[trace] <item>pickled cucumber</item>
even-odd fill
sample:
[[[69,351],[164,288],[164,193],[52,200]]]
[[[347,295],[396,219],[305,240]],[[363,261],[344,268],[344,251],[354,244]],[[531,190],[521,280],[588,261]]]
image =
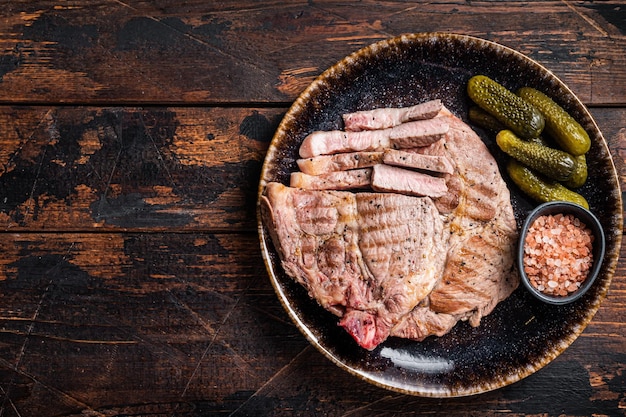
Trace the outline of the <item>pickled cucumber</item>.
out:
[[[579,188],[583,186],[587,180],[588,174],[586,159],[586,155],[580,155],[575,157],[574,156],[575,163],[575,167],[573,172],[570,178],[563,184],[570,189],[575,188]],[[530,141],[538,143],[544,146],[555,147],[556,145],[546,140],[543,136],[528,140]]]
[[[575,157],[575,167],[571,177],[563,184],[569,188],[578,188],[584,185],[587,179],[588,173],[586,161],[586,156],[583,154]]]
[[[511,179],[520,189],[524,193],[534,200],[539,202],[560,201],[569,201],[589,209],[588,203],[583,196],[569,189],[557,181],[553,181],[543,178],[532,170],[512,158],[507,165],[507,171]]]
[[[500,149],[512,157],[525,165],[550,178],[557,181],[564,181],[569,180],[575,171],[576,163],[575,159],[570,155],[563,151],[545,146],[533,141],[525,141],[516,136],[511,130],[503,130],[498,133],[496,137],[496,142]]]
[[[568,113],[560,106],[544,93],[533,88],[528,87],[524,87],[518,90],[517,94],[522,98],[536,107],[542,114],[545,120],[545,128],[547,133],[554,138],[560,148],[575,156],[583,155],[590,149],[591,143],[589,136],[582,126]]]
[[[473,123],[480,127],[487,129],[494,132],[498,132],[507,128],[500,121],[490,114],[483,110],[477,106],[470,106],[468,114],[469,120]]]
[[[469,81],[467,87],[467,91],[470,98],[481,108],[495,117],[508,128],[521,137],[526,139],[538,136],[544,128],[545,124],[543,116],[539,110],[525,100],[515,94],[502,85],[483,75],[475,75]]]

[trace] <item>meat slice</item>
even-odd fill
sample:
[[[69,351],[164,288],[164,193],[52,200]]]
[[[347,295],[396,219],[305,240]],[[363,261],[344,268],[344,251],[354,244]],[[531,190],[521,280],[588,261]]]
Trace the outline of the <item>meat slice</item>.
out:
[[[383,152],[354,152],[342,153],[331,155],[322,155],[309,158],[299,159],[296,161],[300,170],[305,173],[311,175],[317,175],[346,170],[371,167],[382,162],[383,156]]]
[[[300,158],[309,158],[321,155],[359,151],[382,151],[388,148],[400,149],[426,146],[441,139],[447,132],[449,128],[444,118],[436,118],[409,122],[391,128],[369,131],[353,132],[337,130],[333,131],[316,131],[305,137],[299,149]]]
[[[343,171],[354,169],[372,167],[378,164],[385,163],[389,165],[447,174],[451,174],[454,168],[448,157],[441,155],[433,155],[423,154],[419,150],[423,148],[413,148],[404,150],[386,149],[385,151],[359,152],[349,152],[330,155],[320,155],[315,157],[298,159],[297,162],[300,171],[310,175],[319,175],[332,172]]]
[[[374,191],[387,192],[396,192],[409,195],[418,196],[441,197],[445,195],[448,191],[445,179],[425,174],[420,172],[408,170],[383,164],[380,164],[373,167],[371,178],[371,186]]]
[[[344,122],[344,127],[346,131],[357,131],[383,129],[399,125],[409,121],[428,119],[435,117],[443,107],[441,100],[437,99],[418,104],[410,107],[394,108],[381,108],[372,110],[355,112],[342,115]]]
[[[334,131],[316,131],[306,136],[299,149],[299,154],[301,158],[309,158],[321,155],[327,155],[337,153],[357,151],[381,151],[390,146],[389,131],[382,130],[359,132],[348,132],[336,130]]]
[[[372,349],[385,340],[394,326],[429,294],[441,275],[446,257],[447,237],[443,232],[443,222],[431,199],[381,193],[354,193],[342,191],[313,191],[287,187],[278,183],[268,183],[261,199],[261,211],[286,273],[306,288],[309,294],[323,307],[341,317],[339,324],[347,330],[359,345],[367,349]]]
[[[439,155],[427,155],[412,151],[398,150],[393,150],[391,149],[384,152],[382,160],[385,164],[402,167],[441,173],[447,174],[451,174],[454,172],[454,168],[448,157]]]
[[[436,118],[432,119],[420,120],[401,124],[390,129],[390,147],[394,149],[403,149],[427,146],[442,139],[449,129],[447,122],[444,118]]]
[[[315,190],[343,190],[368,188],[371,184],[372,168],[363,168],[354,170],[344,171],[332,172],[315,176],[306,174],[301,172],[293,172],[290,177],[290,186],[304,189]]]

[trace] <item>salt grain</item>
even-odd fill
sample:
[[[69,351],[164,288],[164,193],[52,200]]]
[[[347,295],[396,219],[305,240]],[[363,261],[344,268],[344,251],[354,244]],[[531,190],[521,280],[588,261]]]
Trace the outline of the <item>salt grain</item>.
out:
[[[590,229],[581,221],[573,215],[566,215],[558,214],[541,216],[535,220],[529,229],[525,242],[524,255],[524,269],[529,278],[532,285],[540,291],[550,295],[563,296],[577,290],[586,278],[593,262],[592,249],[592,244],[594,237]]]

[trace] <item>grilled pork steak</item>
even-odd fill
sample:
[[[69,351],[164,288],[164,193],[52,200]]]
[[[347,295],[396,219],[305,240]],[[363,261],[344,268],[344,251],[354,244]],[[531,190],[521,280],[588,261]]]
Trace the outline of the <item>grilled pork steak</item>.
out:
[[[481,318],[491,312],[497,303],[508,297],[519,284],[518,275],[513,270],[514,251],[517,238],[516,222],[510,200],[510,193],[500,174],[497,164],[481,140],[472,129],[448,111],[439,116],[447,118],[451,129],[445,139],[445,150],[456,166],[453,178],[460,179],[454,192],[459,204],[446,216],[445,225],[449,232],[447,261],[442,277],[428,297],[428,304],[431,311],[438,315],[452,315],[457,320],[468,320],[473,327],[479,325]],[[412,339],[423,339],[426,335]]]
[[[436,118],[449,127],[443,139],[420,149],[421,154],[444,157],[453,165],[453,173],[441,176],[448,189],[441,197],[414,197],[388,193],[301,190],[274,183],[267,184],[261,205],[262,213],[287,274],[303,285],[322,306],[340,317],[339,322],[363,348],[372,349],[391,335],[420,341],[431,335],[445,335],[459,320],[467,320],[474,327],[518,286],[518,278],[512,264],[517,231],[508,189],[491,154],[478,136],[464,123],[444,108]]]
[[[321,306],[341,317],[340,323],[365,349],[372,349],[387,338],[392,328],[421,301],[429,294],[440,276],[446,256],[446,235],[443,231],[443,222],[432,200],[387,193],[356,193],[337,191],[312,191],[289,187],[276,183],[269,183],[262,201],[262,209],[274,242],[278,243],[277,247],[285,272],[297,280]]]

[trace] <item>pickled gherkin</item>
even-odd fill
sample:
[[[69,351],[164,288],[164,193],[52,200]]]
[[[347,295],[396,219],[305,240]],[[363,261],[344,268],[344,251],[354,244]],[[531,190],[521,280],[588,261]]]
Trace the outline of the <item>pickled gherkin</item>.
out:
[[[568,113],[560,106],[545,94],[535,89],[528,87],[523,87],[516,93],[523,99],[535,106],[542,114],[545,120],[545,130],[558,144],[560,148],[575,156],[583,155],[590,149],[591,143],[589,136],[582,126]]]
[[[503,124],[522,138],[527,139],[539,136],[543,130],[545,125],[545,121],[540,111],[532,105],[503,86],[488,77],[481,75],[475,75],[469,81],[466,89],[471,100],[481,108],[496,118]]]
[[[588,173],[585,154],[575,157],[576,166],[572,175],[568,180],[563,184],[569,188],[577,188],[582,187],[585,183],[587,179]]]
[[[534,200],[539,202],[560,201],[568,201],[580,205],[585,208],[589,209],[589,204],[583,196],[569,189],[559,182],[545,179],[526,166],[511,158],[507,165],[507,171],[511,179],[520,189],[524,193]]]
[[[470,106],[468,114],[470,122],[474,123],[480,127],[484,128],[496,133],[507,128],[499,120],[479,107],[477,106]]]
[[[574,157],[575,163],[575,167],[573,172],[569,179],[563,182],[564,185],[569,188],[579,188],[583,186],[587,180],[588,174],[586,158],[585,154]],[[538,143],[545,146],[554,147],[554,144],[549,143],[542,136],[535,138],[529,140],[529,141]]]
[[[574,158],[566,152],[556,149],[548,147],[534,141],[526,141],[519,138],[511,130],[503,130],[498,133],[496,137],[496,142],[500,149],[518,161],[553,180],[560,181],[565,181],[570,179],[574,172],[576,167],[576,162]]]

